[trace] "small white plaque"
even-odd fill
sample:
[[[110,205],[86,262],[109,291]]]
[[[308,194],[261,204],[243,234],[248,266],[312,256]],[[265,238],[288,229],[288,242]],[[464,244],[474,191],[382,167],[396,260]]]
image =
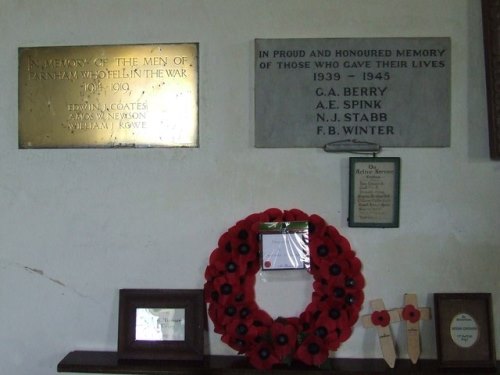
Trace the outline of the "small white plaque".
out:
[[[450,324],[450,331],[451,337],[454,343],[458,346],[462,348],[469,348],[473,346],[477,341],[479,337],[479,329],[478,325],[472,316],[468,314],[464,313],[460,313],[453,317]]]
[[[138,308],[136,311],[136,329],[135,336],[136,340],[153,341],[185,341],[185,309],[165,308]]]
[[[305,268],[305,263],[308,256],[308,247],[303,238],[302,233],[281,233],[279,234],[266,234],[262,235],[262,264],[264,270],[279,269],[301,269]]]

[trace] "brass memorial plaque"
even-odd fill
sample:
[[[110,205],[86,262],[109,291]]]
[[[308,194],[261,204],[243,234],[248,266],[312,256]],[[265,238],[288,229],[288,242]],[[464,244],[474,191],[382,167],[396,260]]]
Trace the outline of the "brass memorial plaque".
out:
[[[19,148],[147,147],[198,147],[198,44],[188,44],[44,47],[19,48]]]

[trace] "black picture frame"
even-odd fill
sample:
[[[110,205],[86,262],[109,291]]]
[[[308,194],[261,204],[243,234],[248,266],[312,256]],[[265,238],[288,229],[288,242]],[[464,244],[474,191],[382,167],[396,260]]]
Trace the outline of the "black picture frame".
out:
[[[351,157],[349,160],[349,210],[348,223],[349,227],[371,227],[392,228],[399,227],[400,189],[400,175],[401,161],[399,157]]]
[[[490,293],[434,293],[434,302],[437,352],[439,366],[443,368],[496,368],[496,356],[494,338],[494,330],[492,316],[492,299]]]
[[[120,360],[202,360],[204,352],[205,306],[202,290],[194,289],[120,289],[119,295],[118,356]],[[137,317],[150,310],[163,314],[180,313],[183,319],[177,318],[169,323],[167,318],[162,318],[161,330],[163,337],[158,339],[145,339],[139,336]],[[169,329],[176,329],[180,332],[166,339],[162,330],[170,324]],[[160,320],[156,323],[160,325]]]

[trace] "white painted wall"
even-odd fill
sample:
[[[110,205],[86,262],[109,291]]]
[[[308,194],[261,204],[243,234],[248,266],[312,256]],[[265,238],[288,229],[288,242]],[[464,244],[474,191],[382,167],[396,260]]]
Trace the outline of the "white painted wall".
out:
[[[500,311],[498,266],[500,262],[500,163],[489,161],[480,5],[478,0],[348,0],[202,0],[85,0],[0,0],[0,363],[4,374],[54,374],[57,363],[67,352],[76,349],[115,350],[117,334],[118,294],[119,288],[201,288],[208,258],[220,235],[238,219],[269,207],[296,208],[323,216],[349,239],[364,264],[367,300],[382,297],[388,307],[401,306],[404,292],[416,292],[422,304],[431,304],[432,292],[492,292],[496,317]],[[347,227],[348,155],[325,154],[321,149],[254,149],[253,144],[253,38],[330,37],[376,37],[411,37],[450,36],[452,41],[451,147],[442,149],[386,149],[380,156],[398,156],[402,158],[401,223],[400,229],[356,229]],[[17,47],[24,46],[200,42],[200,149],[77,150],[17,150]],[[258,282],[257,291],[259,303],[273,314],[299,314],[308,300],[309,281],[295,286],[305,293],[285,293],[286,285]],[[340,357],[380,357],[374,333],[357,324],[354,335],[336,354]],[[423,323],[423,357],[436,357],[433,323]],[[212,331],[209,342],[212,354],[233,354]],[[496,323],[496,341],[500,343],[500,322]],[[395,327],[395,333],[402,344],[403,331]]]

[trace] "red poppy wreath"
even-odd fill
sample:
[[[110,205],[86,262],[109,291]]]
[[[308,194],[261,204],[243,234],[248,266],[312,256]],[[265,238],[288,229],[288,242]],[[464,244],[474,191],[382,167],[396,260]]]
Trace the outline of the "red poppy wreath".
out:
[[[251,214],[227,230],[219,239],[217,248],[212,252],[205,273],[206,282],[204,287],[205,299],[209,305],[208,312],[214,326],[214,331],[222,335],[222,341],[241,354],[245,354],[253,366],[259,369],[269,369],[274,365],[280,363],[290,364],[294,359],[309,365],[320,366],[326,362],[330,350],[337,350],[342,342],[346,341],[352,333],[352,327],[357,320],[364,298],[363,289],[365,282],[361,272],[361,263],[351,248],[349,242],[334,227],[329,225],[318,215],[309,215],[297,209],[283,211],[272,208],[263,212]],[[255,300],[255,287],[256,275],[260,268],[259,231],[259,223],[280,221],[307,221],[309,233],[310,271],[313,277],[313,291],[311,301],[299,317],[279,317],[275,320],[265,311],[259,308]]]

